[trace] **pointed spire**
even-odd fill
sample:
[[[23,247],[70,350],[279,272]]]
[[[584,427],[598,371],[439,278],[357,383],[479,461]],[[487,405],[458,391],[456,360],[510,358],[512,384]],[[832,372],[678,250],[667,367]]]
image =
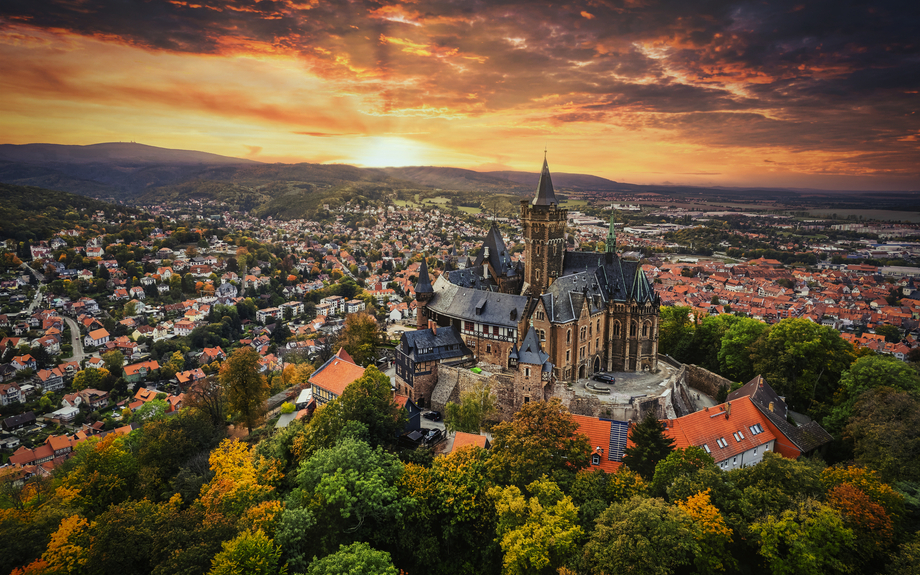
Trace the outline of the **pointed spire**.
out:
[[[427,260],[423,256],[420,269],[417,283],[415,287],[415,293],[433,293],[433,287],[431,283],[428,271]]]
[[[545,156],[542,171],[536,193],[536,195],[531,204],[535,206],[539,205],[542,206],[556,205],[558,203],[556,199],[546,157]]]
[[[616,213],[614,208],[611,204],[611,214],[607,239],[606,246],[606,253],[616,253],[616,232],[615,227],[616,219],[615,217]]]

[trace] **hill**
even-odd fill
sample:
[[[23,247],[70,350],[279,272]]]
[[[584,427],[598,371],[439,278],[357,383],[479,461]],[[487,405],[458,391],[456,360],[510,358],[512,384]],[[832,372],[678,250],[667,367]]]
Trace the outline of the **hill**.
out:
[[[552,172],[553,187],[576,190],[605,191],[613,191],[621,189],[622,184],[602,177],[584,174],[576,174],[561,172]],[[510,181],[520,185],[529,191],[535,190],[539,182],[540,172],[499,171],[484,173],[495,178]]]
[[[64,192],[33,187],[0,184],[0,196],[3,200],[0,204],[0,239],[13,239],[20,241],[39,239],[49,239],[59,230],[74,227],[79,223],[88,221],[91,215],[98,211],[104,211],[108,216],[119,212],[140,213],[136,209],[119,206],[86,197]]]
[[[103,163],[128,164],[259,164],[255,161],[190,150],[169,149],[135,143],[112,142],[87,145],[65,145],[37,143],[20,145],[6,144],[0,145],[0,160],[43,165],[58,163],[63,164],[84,164]]]

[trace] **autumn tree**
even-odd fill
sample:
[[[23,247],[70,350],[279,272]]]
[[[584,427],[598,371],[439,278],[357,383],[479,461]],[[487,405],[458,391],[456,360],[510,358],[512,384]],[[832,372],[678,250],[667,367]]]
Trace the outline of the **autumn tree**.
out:
[[[685,512],[692,519],[693,534],[699,549],[695,554],[694,561],[699,572],[704,573],[724,572],[728,566],[734,567],[734,562],[729,551],[733,533],[726,523],[720,512],[711,502],[709,490],[707,489],[677,503],[678,507]]]
[[[771,514],[751,524],[751,530],[757,537],[758,552],[773,575],[789,575],[839,573],[847,573],[852,570],[846,561],[855,539],[852,531],[845,526],[841,516],[836,510],[812,499],[805,499],[790,508],[775,514]]]
[[[523,575],[529,573],[553,573],[575,554],[579,540],[583,533],[577,522],[577,511],[570,497],[564,495],[557,485],[545,478],[530,484],[526,489],[533,495],[528,500],[517,486],[493,487],[488,494],[494,499],[498,518],[497,533],[503,553],[503,573],[507,575]]]
[[[714,459],[700,447],[690,446],[686,448],[675,449],[668,454],[666,458],[657,464],[654,473],[650,486],[651,493],[656,496],[665,497],[668,489],[678,477],[689,475],[703,468],[715,466]]]
[[[461,393],[460,403],[448,402],[445,408],[445,426],[448,431],[458,431],[472,433],[480,433],[486,422],[494,417],[497,413],[496,403],[489,384],[484,382],[477,382],[472,388]]]
[[[524,487],[544,475],[554,479],[568,474],[572,475],[589,464],[590,445],[586,436],[578,432],[578,425],[560,401],[555,398],[548,402],[538,401],[527,403],[514,416],[513,420],[496,425],[492,431],[493,439],[489,464],[491,477],[497,484],[509,484]],[[573,476],[564,482],[573,480]]]
[[[113,350],[102,355],[105,366],[109,373],[116,377],[120,377],[125,363],[125,358],[123,353],[118,350]]]
[[[222,551],[213,558],[212,567],[208,575],[237,575],[243,573],[254,575],[283,575],[287,573],[287,565],[281,561],[281,549],[274,545],[272,540],[260,530],[253,532],[247,530],[231,540],[224,543]]]
[[[227,399],[219,375],[205,378],[194,382],[185,393],[186,398],[185,402],[188,407],[207,416],[214,426],[226,426],[226,409]]]
[[[103,511],[111,505],[129,497],[136,492],[138,471],[137,463],[126,438],[109,435],[102,439],[89,439],[78,444],[73,455],[58,471],[60,486],[66,490],[73,501],[82,511],[84,515],[91,518]]]
[[[376,320],[367,313],[354,313],[346,316],[345,325],[338,338],[338,345],[344,348],[358,365],[367,365],[373,362],[376,357],[376,347],[378,342],[379,330]]]
[[[635,471],[647,481],[651,481],[654,475],[656,467],[660,461],[664,460],[673,449],[674,440],[666,435],[662,423],[650,411],[647,416],[636,425],[631,426],[629,436],[632,446],[625,448],[623,462],[626,466]]]
[[[109,371],[104,368],[87,368],[77,372],[70,387],[76,391],[91,388],[98,389],[102,387],[104,381],[109,375]]]
[[[269,387],[265,377],[259,371],[259,364],[260,356],[254,349],[248,346],[236,349],[221,366],[219,378],[227,398],[228,406],[231,410],[239,414],[250,434],[255,425],[261,420],[265,410],[265,402],[268,398]]]
[[[920,397],[920,374],[910,366],[892,356],[880,355],[872,355],[859,358],[842,374],[840,381],[840,389],[835,399],[835,405],[828,416],[823,419],[824,426],[832,433],[840,433],[853,413],[853,407],[862,394],[870,390],[885,387],[910,393],[915,397]]]
[[[57,531],[52,535],[51,540],[46,550],[42,555],[42,560],[48,572],[66,575],[78,575],[83,573],[89,551],[90,541],[89,533],[91,526],[90,522],[80,516],[74,515],[63,520]]]

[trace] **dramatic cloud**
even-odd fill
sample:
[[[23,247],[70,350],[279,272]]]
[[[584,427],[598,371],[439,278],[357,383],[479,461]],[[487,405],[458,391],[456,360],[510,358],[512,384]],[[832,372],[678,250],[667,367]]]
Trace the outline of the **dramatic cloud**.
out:
[[[919,8],[895,2],[687,2],[683,0],[591,0],[575,3],[408,1],[184,0],[7,0],[0,5],[0,102],[14,114],[0,122],[12,139],[77,140],[116,131],[97,108],[109,107],[138,134],[155,134],[157,125],[173,132],[156,139],[161,145],[191,137],[217,152],[213,142],[239,136],[236,153],[264,157],[386,162],[388,156],[368,138],[398,138],[404,158],[469,167],[496,164],[532,169],[534,154],[549,139],[559,168],[639,181],[656,181],[655,172],[686,182],[747,183],[794,182],[817,186],[814,176],[851,176],[863,179],[827,179],[828,186],[861,187],[874,176],[874,187],[920,188],[919,116],[920,44],[915,29]],[[57,130],[41,136],[48,114],[69,117]],[[305,148],[312,138],[323,138],[323,147]],[[184,121],[163,121],[171,114]]]

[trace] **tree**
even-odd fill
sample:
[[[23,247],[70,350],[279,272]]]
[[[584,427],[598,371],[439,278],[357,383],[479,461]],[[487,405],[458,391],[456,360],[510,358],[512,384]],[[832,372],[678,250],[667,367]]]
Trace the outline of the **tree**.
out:
[[[219,376],[210,376],[192,384],[186,392],[186,402],[189,407],[207,416],[214,426],[226,426],[226,395],[220,380]]]
[[[853,414],[844,430],[844,438],[853,443],[856,462],[878,472],[882,479],[887,482],[920,480],[920,459],[916,455],[920,450],[920,400],[914,395],[888,387],[883,387],[863,393],[854,405]]]
[[[269,387],[265,377],[259,371],[259,364],[260,356],[253,348],[247,346],[236,349],[221,366],[219,377],[222,386],[225,391],[229,408],[240,415],[250,434],[253,428],[259,421],[264,413],[266,400],[268,399]]]
[[[570,497],[564,495],[557,485],[544,477],[530,484],[527,489],[533,496],[529,499],[525,498],[520,489],[514,486],[492,488],[488,494],[494,500],[498,517],[497,533],[504,556],[503,561],[503,573],[507,575],[522,575],[530,573],[553,573],[570,559],[578,549],[578,541],[584,533],[577,522],[577,510]]]
[[[121,376],[125,361],[124,354],[118,350],[112,350],[102,355],[102,358],[109,373],[117,377]]]
[[[375,352],[378,339],[379,330],[376,320],[368,314],[364,313],[347,315],[344,328],[339,336],[338,345],[344,348],[358,365],[367,365],[373,362],[376,356]]]
[[[743,318],[727,314],[720,314],[705,317],[699,324],[694,335],[693,352],[688,360],[714,372],[720,371],[719,354],[725,335],[732,326]],[[714,303],[718,304],[718,296],[713,295]]]
[[[758,320],[750,318],[740,318],[734,322],[723,335],[718,354],[720,370],[723,375],[737,381],[748,381],[755,376],[751,355],[751,349],[753,345],[769,328],[766,324]]]
[[[700,469],[715,466],[714,459],[701,448],[694,446],[675,449],[668,454],[665,459],[659,462],[656,466],[650,486],[651,493],[656,496],[663,497],[667,495],[667,489],[678,477],[689,475]]]
[[[573,474],[589,464],[590,447],[587,437],[578,433],[578,425],[559,400],[555,398],[548,402],[540,401],[527,403],[514,416],[513,421],[500,423],[492,429],[493,439],[489,467],[491,476],[496,483],[525,486],[545,475],[550,478],[563,477],[559,474]]]
[[[209,575],[237,575],[241,573],[256,575],[283,575],[287,573],[287,565],[281,565],[281,549],[275,546],[272,540],[259,529],[254,532],[247,530],[232,540],[223,543],[223,550],[214,557]]]
[[[312,562],[305,575],[398,575],[399,571],[393,565],[389,553],[375,550],[366,543],[362,542],[357,542],[347,546],[341,545],[337,552]]]
[[[155,399],[147,402],[135,411],[132,417],[133,421],[140,423],[145,423],[159,420],[163,418],[169,408],[169,404],[164,399]]]
[[[90,388],[98,389],[102,386],[103,382],[109,375],[108,370],[103,368],[99,369],[95,368],[87,368],[80,371],[76,374],[72,383],[72,388],[77,391]]]
[[[660,309],[659,326],[659,351],[670,356],[679,361],[686,361],[690,354],[696,327],[690,318],[693,309],[683,306],[665,306]]]
[[[666,575],[692,563],[699,547],[696,542],[693,520],[687,512],[675,506],[670,506],[660,499],[637,496],[624,503],[613,504],[599,517],[593,534],[583,550],[583,560],[588,572],[594,574],[631,573],[637,575]]]
[[[758,553],[765,561],[770,572],[776,575],[789,575],[837,573],[847,573],[851,570],[845,561],[855,538],[851,530],[846,528],[839,513],[833,509],[812,499],[806,499],[793,507],[777,514],[771,514],[751,525],[751,529],[757,537]]]
[[[388,527],[405,513],[409,502],[399,496],[398,481],[403,471],[403,465],[396,456],[385,452],[381,447],[371,448],[367,443],[346,436],[331,448],[317,451],[312,457],[301,464],[297,474],[297,481],[300,491],[289,503],[296,502],[313,513],[322,532],[302,534],[312,538],[314,547],[329,553],[338,548],[339,544],[368,539],[386,541],[394,534]]]
[[[172,353],[169,361],[165,364],[161,366],[161,372],[165,377],[170,378],[175,376],[175,374],[184,370],[185,362],[184,356],[182,352],[177,350]]]
[[[70,575],[84,573],[83,568],[86,563],[90,544],[89,532],[91,527],[90,522],[80,516],[74,515],[63,520],[57,531],[51,536],[51,540],[46,551],[42,555],[42,560],[49,572]]]
[[[879,335],[884,335],[886,342],[895,343],[901,341],[901,335],[900,331],[896,326],[890,325],[880,325],[875,328],[874,332]]]
[[[472,389],[461,393],[460,403],[448,402],[445,408],[445,426],[448,431],[459,431],[471,433],[480,433],[486,421],[494,417],[497,412],[495,401],[489,384],[484,382],[477,382]]]
[[[840,378],[840,390],[835,398],[836,404],[829,415],[823,421],[825,428],[836,434],[842,431],[852,414],[855,403],[863,393],[870,390],[885,387],[910,393],[915,397],[920,397],[920,374],[910,366],[892,356],[872,355],[858,358]]]
[[[78,444],[73,457],[65,462],[58,472],[60,485],[72,494],[74,503],[82,510],[85,516],[92,517],[107,509],[111,504],[119,502],[135,493],[137,482],[137,463],[125,438],[109,434],[103,439],[89,439]]]
[[[651,481],[655,473],[655,469],[659,462],[665,459],[673,450],[674,440],[665,435],[662,423],[650,411],[647,416],[639,423],[631,427],[629,437],[633,445],[625,449],[624,453],[623,462],[626,466],[636,472],[647,481]]]
[[[695,540],[699,547],[699,552],[695,556],[695,561],[698,571],[702,573],[722,572],[726,570],[726,563],[733,564],[728,547],[732,540],[732,531],[727,525],[719,510],[712,504],[708,489],[679,502],[678,507],[689,515],[693,522]]]
[[[831,328],[816,324],[807,319],[789,318],[774,325],[754,344],[751,354],[755,371],[763,375],[779,395],[786,397],[787,402],[792,408],[805,411],[810,408],[813,400],[824,403],[832,398],[841,374],[855,358],[851,344],[841,338],[839,333]]]

